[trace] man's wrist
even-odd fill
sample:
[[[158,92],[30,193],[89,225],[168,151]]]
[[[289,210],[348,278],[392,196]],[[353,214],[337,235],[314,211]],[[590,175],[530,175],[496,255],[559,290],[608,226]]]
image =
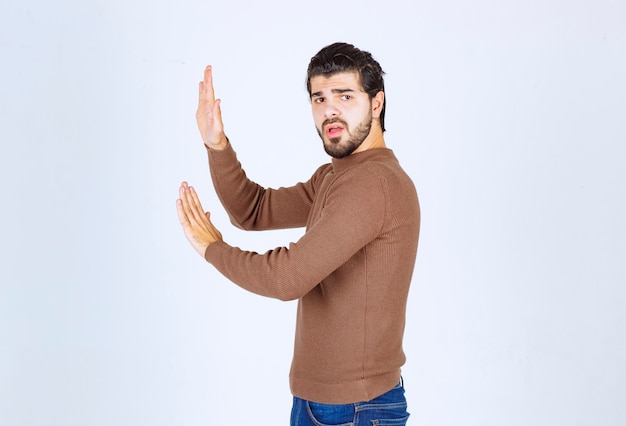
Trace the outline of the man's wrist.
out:
[[[211,247],[216,242],[220,240],[216,240],[206,246],[203,253],[201,254],[206,261],[207,259],[207,253]]]
[[[224,135],[218,143],[213,143],[215,144],[209,143],[205,143],[205,146],[210,149],[213,150],[219,151],[223,150],[228,146],[229,142],[229,141],[228,137]]]

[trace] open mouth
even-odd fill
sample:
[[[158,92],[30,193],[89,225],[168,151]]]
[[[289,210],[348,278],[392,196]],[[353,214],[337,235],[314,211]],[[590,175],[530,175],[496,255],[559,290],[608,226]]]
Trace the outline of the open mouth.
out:
[[[344,130],[342,126],[337,124],[332,124],[326,127],[326,135],[330,138],[334,138],[339,137],[339,136],[343,131]]]

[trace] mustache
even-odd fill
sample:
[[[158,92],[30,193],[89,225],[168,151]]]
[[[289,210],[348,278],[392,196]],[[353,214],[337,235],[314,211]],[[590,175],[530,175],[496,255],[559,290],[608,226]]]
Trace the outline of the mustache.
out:
[[[322,126],[322,128],[324,128],[329,125],[331,124],[338,123],[342,125],[343,127],[347,128],[348,126],[346,122],[337,117],[333,117],[323,121]]]

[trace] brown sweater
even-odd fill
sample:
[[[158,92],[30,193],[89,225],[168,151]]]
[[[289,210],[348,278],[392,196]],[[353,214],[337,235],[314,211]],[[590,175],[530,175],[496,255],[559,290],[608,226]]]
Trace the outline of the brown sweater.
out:
[[[266,189],[249,180],[229,144],[223,151],[209,150],[210,169],[216,192],[235,226],[248,230],[263,230],[306,226],[306,232],[297,242],[259,254],[216,242],[207,247],[205,258],[230,280],[245,289],[258,294],[282,300],[298,300],[294,354],[290,375],[291,392],[300,398],[327,404],[343,404],[370,400],[393,388],[398,383],[405,358],[402,346],[407,298],[417,250],[420,219],[419,203],[413,183],[400,166],[392,151],[386,148],[370,149],[319,167],[308,181],[286,188]]]

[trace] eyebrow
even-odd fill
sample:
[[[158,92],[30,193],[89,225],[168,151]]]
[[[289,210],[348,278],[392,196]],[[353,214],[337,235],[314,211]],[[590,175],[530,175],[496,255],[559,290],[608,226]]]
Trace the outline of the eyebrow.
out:
[[[347,88],[345,89],[333,89],[332,88],[331,93],[337,94],[348,93],[353,93],[356,91],[353,89]],[[311,94],[311,98],[316,97],[322,96],[322,92],[320,91],[312,93]]]

